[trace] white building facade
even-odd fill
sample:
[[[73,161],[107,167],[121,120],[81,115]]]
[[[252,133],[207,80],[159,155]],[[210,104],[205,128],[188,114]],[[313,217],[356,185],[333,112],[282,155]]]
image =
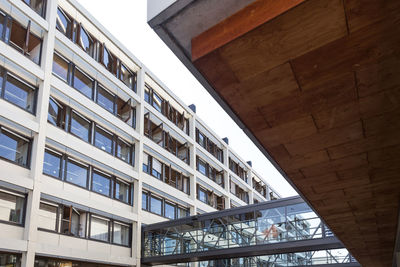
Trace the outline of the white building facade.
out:
[[[227,139],[221,139],[195,114],[195,106],[188,107],[121,44],[94,18],[74,0],[0,0],[1,33],[0,50],[1,72],[0,109],[0,266],[96,266],[140,266],[141,246],[141,225],[152,223],[279,198],[278,194],[252,168],[250,162],[246,162],[229,147]]]

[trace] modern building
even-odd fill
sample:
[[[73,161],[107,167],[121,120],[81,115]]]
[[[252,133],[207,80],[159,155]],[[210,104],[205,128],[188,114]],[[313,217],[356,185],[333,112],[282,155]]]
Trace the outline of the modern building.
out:
[[[176,0],[164,1],[148,0],[148,23],[214,98],[237,123],[296,190],[313,208],[363,267],[400,266],[400,220],[399,216],[400,182],[400,111],[400,60],[399,53],[400,33],[399,20],[400,2],[396,0],[256,0],[242,1],[220,0]]]
[[[219,138],[196,114],[194,104],[188,107],[75,0],[1,0],[0,5],[1,31],[0,54],[1,65],[0,116],[0,266],[140,266],[141,251],[141,225],[148,224],[280,198],[279,194],[244,160],[229,147],[228,140]]]

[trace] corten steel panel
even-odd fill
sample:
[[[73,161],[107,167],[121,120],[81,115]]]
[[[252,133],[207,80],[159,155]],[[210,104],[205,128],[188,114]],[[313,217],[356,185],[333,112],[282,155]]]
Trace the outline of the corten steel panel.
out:
[[[400,0],[308,0],[279,15],[239,36],[233,35],[230,41],[221,45],[216,37],[216,44],[203,44],[214,40],[210,33],[220,34],[218,28],[229,32],[228,20],[192,40],[192,51],[196,51],[194,64],[207,81],[280,166],[301,194],[305,196],[334,232],[363,266],[391,266],[396,232],[400,192]],[[246,25],[246,16],[237,16]],[[203,47],[218,47],[208,51]],[[236,25],[233,16],[231,24]]]

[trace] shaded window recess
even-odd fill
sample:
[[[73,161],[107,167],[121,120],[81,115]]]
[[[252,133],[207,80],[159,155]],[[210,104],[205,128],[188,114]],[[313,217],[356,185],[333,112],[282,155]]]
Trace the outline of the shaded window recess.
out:
[[[170,101],[165,100],[152,88],[147,84],[145,84],[145,101],[148,103],[165,116],[179,128],[189,136],[189,119],[185,117],[185,112],[180,113],[168,102]]]
[[[248,204],[249,204],[250,199],[249,198],[249,193],[236,184],[231,180],[230,181],[230,192],[237,197]]]
[[[77,90],[95,102],[103,108],[111,113],[132,127],[136,129],[136,108],[133,104],[131,98],[124,100],[105,88],[103,85],[86,73],[59,53],[55,52],[53,56],[53,67],[52,71],[54,75],[61,79],[69,85]]]
[[[137,74],[128,68],[121,60],[111,53],[105,44],[99,41],[81,24],[59,7],[58,6],[56,28],[69,39],[76,44],[90,56],[106,68],[110,72],[129,88],[135,92],[136,92],[137,80]]]
[[[196,169],[201,173],[222,187],[224,187],[225,186],[224,181],[224,171],[222,170],[219,171],[213,167],[204,160],[202,159],[198,156],[196,156]]]
[[[93,145],[107,153],[112,155],[120,159],[133,166],[135,163],[135,144],[130,144],[101,126],[82,115],[68,106],[57,100],[52,97],[50,97],[48,113],[48,122]]]
[[[162,216],[169,219],[177,219],[186,217],[190,216],[190,209],[183,207],[180,205],[171,201],[154,194],[149,191],[142,191],[142,209],[149,212]]]
[[[144,116],[144,135],[146,136],[165,149],[183,161],[188,164],[190,163],[190,150],[189,146],[187,142],[181,143],[173,137],[167,131],[163,130],[163,122],[158,125],[154,124],[151,120],[149,111]]]
[[[26,4],[34,11],[42,17],[45,18],[46,14],[47,0],[20,0]]]
[[[144,152],[143,165],[143,171],[179,190],[187,194],[191,193],[190,192],[190,180],[188,176],[183,175],[183,173],[176,170],[170,165],[165,164],[152,156]]]
[[[225,199],[223,196],[219,196],[212,191],[205,188],[198,184],[196,185],[197,199],[200,201],[218,210],[222,210],[225,209]]]
[[[204,148],[217,159],[222,163],[224,163],[223,160],[223,150],[220,148],[213,142],[204,134],[198,129],[196,127],[196,142],[201,146]]]
[[[38,36],[31,32],[31,21],[29,20],[26,27],[2,11],[0,9],[0,35],[2,40],[37,64],[40,65],[42,49],[42,38]]]
[[[229,157],[229,169],[233,172],[239,177],[247,183],[248,181],[248,176],[247,171]]]
[[[47,147],[44,154],[43,174],[51,176],[60,180],[79,186],[81,186],[76,182],[69,180],[68,177],[76,177],[74,181],[81,181],[82,187],[89,190],[110,198],[117,200],[130,205],[133,205],[133,184],[101,170],[91,165],[86,164],[66,154]],[[79,167],[71,169],[71,164]]]
[[[265,198],[267,197],[267,186],[262,180],[255,177],[252,178],[253,189],[257,191],[259,193]]]

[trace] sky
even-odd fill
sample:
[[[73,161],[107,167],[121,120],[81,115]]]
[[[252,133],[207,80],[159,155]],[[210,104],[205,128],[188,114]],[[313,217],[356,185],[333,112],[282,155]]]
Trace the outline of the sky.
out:
[[[253,169],[260,175],[283,197],[298,195],[255,145],[213,98],[163,42],[147,23],[147,0],[77,0],[84,7],[113,35],[126,47],[156,76],[187,105],[196,104],[196,114],[221,138],[228,137],[230,145],[236,153],[246,161],[252,161]]]

